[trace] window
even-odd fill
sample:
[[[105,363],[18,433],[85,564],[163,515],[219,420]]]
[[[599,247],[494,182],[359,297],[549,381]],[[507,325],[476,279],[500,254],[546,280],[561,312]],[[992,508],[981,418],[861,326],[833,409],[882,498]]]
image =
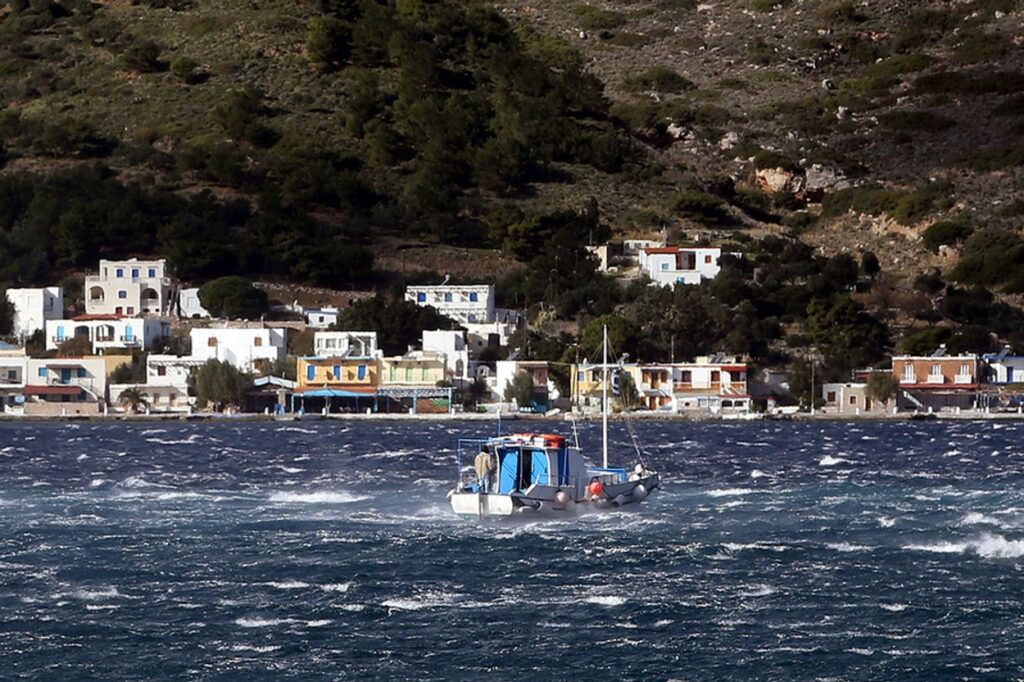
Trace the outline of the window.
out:
[[[426,302],[427,298],[425,293],[418,293],[417,296],[417,302],[421,303]]]
[[[263,344],[263,339],[260,337],[256,337],[254,340],[254,346],[257,347],[261,347]]]
[[[130,306],[128,306],[126,310],[126,314],[130,316],[134,314],[134,307]]]
[[[48,368],[46,367],[39,367],[38,370],[38,376],[41,377],[47,377],[48,375]]]
[[[409,382],[413,381],[413,368],[410,367],[405,369],[405,379],[408,383]]]
[[[161,365],[156,368],[157,377],[158,376],[166,376],[167,371],[166,367]]]
[[[426,366],[421,369],[421,381],[425,381],[424,382],[429,380],[429,370]]]
[[[123,268],[117,268],[115,272],[115,277],[120,278],[124,277],[124,272]]]
[[[915,379],[914,369],[912,365],[908,364],[904,366],[903,377],[904,382],[912,383]]]
[[[397,377],[397,372],[395,367],[391,366],[389,369],[389,380],[391,381],[395,381]]]
[[[366,379],[367,371],[367,366],[362,364],[358,366],[358,378],[361,382]]]
[[[712,256],[708,255],[706,255],[704,260],[705,264],[711,264],[712,262]]]
[[[470,302],[478,302],[478,293],[476,292],[472,292],[469,294],[469,298]]]
[[[857,405],[857,396],[853,395],[849,397],[849,404],[853,406]]]
[[[448,292],[444,293],[444,302],[452,302],[453,298],[452,297],[452,293]]]
[[[316,367],[313,365],[307,365],[307,380],[312,381],[315,379],[316,371]]]
[[[826,401],[830,403],[835,403],[836,401],[836,395],[835,391],[828,391],[827,394]]]
[[[711,380],[713,383],[720,382],[721,380],[721,372],[716,370],[715,370],[711,372]]]
[[[583,371],[578,371],[577,374],[577,381],[582,383],[585,379],[585,372]]]
[[[117,294],[119,299],[126,299],[127,297],[127,291],[123,290],[119,290]]]
[[[57,340],[62,342],[65,338],[65,334],[64,327],[62,326],[58,326],[57,329]]]
[[[77,369],[77,377],[79,378],[83,378],[87,377],[87,372],[85,368],[81,367]]]
[[[969,376],[970,374],[970,369],[968,364],[962,364],[960,367],[960,375],[965,376]]]
[[[664,261],[661,265],[661,270],[663,270],[667,271],[669,268],[669,263],[665,262]]]
[[[938,364],[933,364],[931,367],[931,376],[942,376],[941,366]]]
[[[131,326],[127,326],[125,329],[125,340],[130,341],[134,340],[134,335],[133,330]]]
[[[339,380],[342,378],[342,369],[340,365],[335,365],[333,369],[333,373],[335,378]]]
[[[155,278],[156,276],[156,269],[154,268],[149,268],[148,271],[148,277],[151,278]]]
[[[138,279],[140,276],[140,269],[136,268],[132,268],[131,271],[131,275],[132,279]]]
[[[681,376],[680,381],[684,383],[692,383],[692,372],[688,370],[681,371]]]
[[[208,347],[216,347],[218,344],[217,338],[215,337],[210,337],[208,340]]]

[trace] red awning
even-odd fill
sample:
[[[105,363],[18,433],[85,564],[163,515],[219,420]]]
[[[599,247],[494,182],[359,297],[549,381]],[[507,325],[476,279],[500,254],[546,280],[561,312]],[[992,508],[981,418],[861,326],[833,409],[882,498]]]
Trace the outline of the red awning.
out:
[[[25,395],[78,395],[84,390],[77,386],[53,385],[29,385],[25,387]]]

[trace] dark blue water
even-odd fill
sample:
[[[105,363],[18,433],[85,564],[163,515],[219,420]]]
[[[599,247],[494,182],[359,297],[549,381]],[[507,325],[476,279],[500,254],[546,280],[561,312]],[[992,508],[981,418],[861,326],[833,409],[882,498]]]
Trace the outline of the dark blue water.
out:
[[[0,424],[0,677],[47,679],[481,679],[835,679],[864,680],[1011,679],[1024,675],[1024,453],[1024,424],[958,423],[862,423],[641,424],[639,428],[668,482],[639,512],[586,517],[566,522],[494,525],[453,518],[443,497],[454,472],[454,438],[487,433],[482,423],[305,423],[297,424]]]

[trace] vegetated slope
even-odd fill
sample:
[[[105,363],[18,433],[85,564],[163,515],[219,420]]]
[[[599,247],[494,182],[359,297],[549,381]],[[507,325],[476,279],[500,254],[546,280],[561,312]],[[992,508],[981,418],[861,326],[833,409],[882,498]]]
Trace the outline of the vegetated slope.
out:
[[[531,305],[547,317],[588,321],[613,310],[627,323],[620,340],[645,358],[667,357],[672,350],[748,352],[769,361],[811,342],[828,346],[838,368],[877,360],[901,331],[941,323],[921,344],[941,338],[980,350],[1010,336],[1017,313],[1003,311],[986,290],[945,290],[946,280],[1012,291],[1024,290],[1024,249],[1015,229],[1024,204],[1015,200],[1024,163],[1024,86],[1018,42],[1022,19],[1016,0],[953,2],[865,2],[641,0],[615,3],[441,2],[166,0],[88,3],[84,0],[10,0],[0,14],[0,164],[0,281],[42,283],[61,270],[89,267],[99,255],[156,252],[168,254],[178,275],[199,280],[230,272],[338,287],[435,276],[391,251],[391,244],[442,244],[483,257],[432,258],[438,265],[504,260],[493,268],[503,303]],[[728,261],[721,282],[680,293],[618,287],[598,274],[582,246],[618,234],[654,234],[665,228],[673,240],[700,238],[731,244],[748,255],[746,263]],[[558,335],[523,345],[557,357],[570,341]],[[828,334],[838,325],[850,328],[838,348]],[[945,249],[961,243],[964,257]]]

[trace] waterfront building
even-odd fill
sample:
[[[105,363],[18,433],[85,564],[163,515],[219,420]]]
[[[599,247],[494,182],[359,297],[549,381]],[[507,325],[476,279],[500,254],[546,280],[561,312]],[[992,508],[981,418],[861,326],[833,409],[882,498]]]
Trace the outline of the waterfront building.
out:
[[[24,403],[27,368],[27,359],[24,348],[0,342],[0,412],[17,413],[21,411]]]
[[[1000,385],[1019,384],[1024,384],[1024,356],[1013,355],[1011,349],[1008,345],[996,354],[986,354],[982,356],[986,369],[984,376],[985,383]]]
[[[307,326],[319,329],[325,329],[336,323],[340,313],[337,307],[322,307],[304,308],[303,311],[307,321]]]
[[[134,258],[120,261],[100,260],[98,274],[85,277],[86,313],[92,315],[114,315],[131,317],[145,314],[162,315],[171,313],[171,279],[165,276],[165,259],[142,261]]]
[[[552,401],[558,398],[558,391],[550,376],[548,361],[536,361],[506,360],[497,361],[492,390],[498,401],[505,401],[505,393],[519,374],[525,373],[530,375],[533,381],[534,388],[530,404],[516,406],[521,410],[525,409],[540,413],[545,412],[551,409]]]
[[[488,346],[504,346],[518,327],[521,317],[518,311],[495,307],[494,287],[489,284],[471,285],[410,286],[406,288],[405,299],[418,305],[434,307],[443,315],[457,322],[467,331],[467,343],[476,351]]]
[[[26,371],[24,415],[58,416],[82,414],[99,414],[106,403],[107,391],[108,359],[101,357],[83,357],[79,358],[28,359]]]
[[[287,353],[287,328],[240,328],[212,327],[192,329],[190,333],[192,349],[191,357],[203,362],[213,359],[228,363],[245,372],[255,372],[258,366],[273,363],[286,357]]]
[[[455,382],[468,382],[471,378],[471,373],[469,353],[465,332],[458,330],[424,330],[422,334],[422,350],[429,353],[436,353],[443,358],[445,371],[443,376]]]
[[[168,320],[152,318],[127,318],[114,315],[88,315],[88,314],[69,319],[46,320],[45,325],[46,350],[57,350],[63,343],[76,338],[88,339],[93,354],[98,354],[110,349],[123,348],[147,350],[170,336],[170,324]]]
[[[929,412],[972,408],[976,403],[979,381],[979,357],[974,354],[949,356],[944,345],[929,356],[894,356],[892,360],[892,373],[899,385],[898,404],[899,409],[925,410]]]
[[[833,414],[847,416],[882,416],[891,411],[887,403],[872,398],[869,394],[867,382],[854,381],[850,382],[840,382],[826,383],[821,386],[821,398],[823,402],[819,410],[825,414]]]
[[[61,319],[64,315],[63,289],[59,287],[42,287],[40,288],[14,288],[6,290],[7,298],[13,308],[13,318],[12,333],[20,339],[24,339],[45,328],[46,320]]]

